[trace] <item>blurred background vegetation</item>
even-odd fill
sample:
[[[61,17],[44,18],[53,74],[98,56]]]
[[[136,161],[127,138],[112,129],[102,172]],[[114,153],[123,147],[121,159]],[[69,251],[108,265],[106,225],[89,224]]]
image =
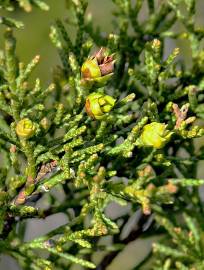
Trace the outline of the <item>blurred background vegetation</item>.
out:
[[[58,18],[68,21],[70,14],[66,7],[65,0],[46,0],[50,7],[49,13],[38,9],[33,9],[32,14],[26,13],[19,9],[13,13],[1,11],[1,15],[8,15],[8,16],[24,22],[25,27],[14,31],[17,41],[17,53],[22,62],[28,63],[35,55],[40,55],[42,60],[33,74],[33,77],[39,77],[44,85],[48,85],[52,80],[52,70],[56,65],[61,64],[56,50],[49,39],[50,26]],[[127,270],[132,269],[136,262],[142,260],[151,247],[151,243],[156,239],[148,239],[146,240],[140,239],[128,245],[126,249],[117,257],[108,269],[109,270]],[[88,0],[89,4],[87,12],[87,15],[91,14],[96,27],[100,25],[101,31],[107,33],[114,32],[113,19],[113,15],[112,13],[115,7],[111,0]],[[45,220],[30,220],[28,223],[25,240],[29,240],[37,236],[41,235],[67,222],[65,216],[59,214]],[[165,54],[168,55],[174,47],[179,47],[181,52],[182,59],[189,65],[191,65],[191,60],[189,57],[189,45],[187,41],[181,40],[175,41],[168,38],[165,45]],[[196,6],[197,26],[204,26],[204,0],[198,0]],[[0,270],[15,270],[19,269],[16,263],[10,258],[4,256],[0,262]],[[124,209],[120,209],[120,207],[113,204],[108,210],[110,212],[110,216],[119,211],[124,211]],[[3,41],[4,27],[1,25],[0,32],[0,50],[4,46]],[[198,173],[198,177],[204,177],[203,163],[201,164]],[[145,6],[140,16],[142,21],[145,19],[146,15]],[[177,31],[181,29],[182,25],[176,23],[173,30]],[[74,29],[68,27],[71,36],[74,36]],[[203,139],[196,140],[199,144],[203,142]],[[165,2],[169,0],[161,0]],[[136,219],[137,215],[133,218]]]
[[[59,58],[56,50],[51,43],[49,38],[50,26],[57,18],[64,19],[65,22],[70,20],[69,19],[70,14],[66,7],[66,0],[48,0],[47,2],[51,9],[47,12],[34,7],[32,14],[26,13],[20,9],[15,11],[14,13],[1,11],[1,15],[7,15],[16,19],[24,22],[24,29],[19,29],[15,30],[15,35],[17,39],[17,52],[21,60],[26,63],[30,61],[35,55],[39,54],[41,58],[40,64],[33,75],[34,77],[38,76],[45,83],[51,82],[51,76],[52,68],[59,64]],[[88,0],[89,6],[88,4],[87,15],[91,14],[96,27],[100,25],[101,31],[107,33],[114,32],[113,17],[113,13],[115,6],[111,0]],[[182,40],[175,42],[169,39],[165,45],[166,50],[166,54],[169,54],[172,48],[176,46],[180,47],[183,57],[188,64],[190,64],[190,60],[188,56],[189,47],[187,41]],[[196,6],[197,26],[201,26],[204,25],[204,17],[203,13],[204,7],[204,0],[198,0]],[[3,39],[4,27],[0,27],[0,48],[3,48]],[[146,17],[145,4],[140,16],[142,22]],[[182,26],[177,22],[174,26],[174,30],[176,31],[181,30]],[[70,35],[74,35],[74,28],[68,27]],[[169,1],[167,0],[157,0],[160,1]]]
[[[51,9],[47,12],[34,7],[32,13],[26,13],[20,9],[14,12],[2,12],[0,9],[2,15],[8,15],[8,16],[24,22],[24,29],[18,29],[14,31],[15,35],[17,39],[17,53],[21,60],[26,63],[30,61],[34,56],[39,54],[41,56],[41,60],[36,71],[33,75],[34,77],[38,76],[42,81],[42,82],[47,83],[51,81],[51,76],[52,68],[59,64],[59,60],[58,55],[56,50],[50,41],[49,37],[50,27],[53,22],[58,18],[63,19],[68,21],[70,14],[66,7],[65,0],[48,0],[47,2]],[[96,24],[101,27],[102,31],[109,32],[113,31],[113,27],[111,23],[112,19],[112,11],[114,6],[111,0],[105,0],[101,1],[97,0],[89,0],[89,5],[87,11],[87,15],[91,13]],[[3,37],[4,27],[1,27],[0,32],[0,38],[1,50],[3,46]],[[74,35],[74,29],[70,28],[70,35]]]

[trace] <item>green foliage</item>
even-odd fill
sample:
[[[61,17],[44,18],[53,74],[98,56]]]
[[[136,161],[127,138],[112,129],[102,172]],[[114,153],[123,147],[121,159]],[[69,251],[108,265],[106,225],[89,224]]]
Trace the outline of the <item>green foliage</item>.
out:
[[[47,88],[42,86],[39,77],[33,81],[29,78],[41,58],[37,55],[29,64],[22,63],[16,55],[16,41],[11,27],[18,27],[22,24],[6,17],[0,17],[0,22],[7,26],[4,37],[5,43],[0,55],[0,236],[0,252],[8,254],[17,260],[22,269],[46,270],[55,269],[72,269],[73,265],[78,264],[85,268],[106,269],[116,256],[129,243],[140,237],[160,236],[158,242],[153,245],[153,251],[133,269],[204,269],[202,252],[204,244],[203,235],[203,202],[199,192],[200,185],[204,184],[204,179],[197,179],[198,162],[204,159],[204,149],[196,144],[194,139],[204,135],[202,126],[204,115],[204,52],[202,46],[204,29],[195,27],[195,0],[144,1],[114,0],[116,6],[114,33],[102,34],[86,13],[88,2],[81,0],[71,0],[66,3],[73,20],[67,20],[75,30],[75,36],[70,35],[63,21],[58,20],[51,26],[50,38],[58,53],[63,65],[55,67],[52,82]],[[27,218],[44,218],[57,213],[64,213],[68,219],[67,223],[38,238],[25,242],[24,237]],[[170,55],[166,56],[165,47],[169,38],[188,40],[192,54],[190,68],[182,58],[178,59],[179,49],[175,48]],[[30,12],[33,4],[47,11],[47,5],[41,0],[20,0],[18,1],[0,1],[0,7],[10,10],[18,6]],[[106,210],[113,201],[123,206],[129,204],[130,208],[123,214],[118,213],[118,217],[111,219]],[[120,237],[134,214],[139,215],[139,220],[133,229],[127,232],[127,238]],[[105,251],[105,255],[97,266],[93,256],[97,251]],[[65,198],[62,202],[53,193],[56,187],[60,188]],[[107,235],[111,236],[111,246],[101,244],[100,240]],[[47,209],[35,206],[41,198],[47,201]],[[42,249],[47,251],[47,258],[36,252]],[[176,23],[181,23],[182,27],[177,31],[173,30]],[[144,20],[140,19],[146,7],[148,13]],[[148,267],[145,263],[149,260],[153,262]]]
[[[27,12],[29,12],[31,11],[33,6],[35,6],[41,8],[43,10],[49,10],[49,6],[44,2],[46,1],[40,0],[1,0],[0,3],[0,8],[1,8],[5,9],[9,11],[13,11],[16,7],[19,7],[23,9]]]
[[[27,12],[33,11],[32,10],[33,6],[38,7],[41,9],[46,11],[49,10],[49,7],[44,1],[40,0],[0,0],[0,9],[4,9],[8,11],[12,11],[16,8],[18,7],[21,8]],[[0,17],[0,24],[3,24],[7,26],[12,27],[20,28],[24,26],[25,25],[21,22],[13,19],[9,17],[1,16]]]
[[[159,243],[155,243],[153,247],[154,252],[161,254],[155,262],[155,269],[198,269],[203,269],[204,265],[203,256],[203,235],[202,222],[196,216],[189,216],[192,215],[189,211],[189,214],[184,214],[183,216],[185,224],[181,227],[178,224],[172,223],[165,217],[157,216],[156,219],[159,224],[163,226],[168,232],[172,238],[172,243],[168,242],[168,246]],[[202,224],[198,224],[199,220]]]

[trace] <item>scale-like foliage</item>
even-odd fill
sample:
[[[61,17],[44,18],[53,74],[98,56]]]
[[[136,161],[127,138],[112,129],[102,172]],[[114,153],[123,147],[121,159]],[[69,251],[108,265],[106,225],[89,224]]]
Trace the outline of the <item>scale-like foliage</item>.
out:
[[[75,28],[75,36],[70,36],[63,21],[58,20],[51,26],[50,39],[59,54],[62,64],[56,67],[53,74],[53,83],[46,88],[42,87],[38,77],[32,84],[29,77],[41,58],[37,56],[27,64],[21,63],[15,52],[16,42],[11,28],[22,24],[6,17],[1,17],[0,21],[7,26],[4,37],[5,44],[0,56],[0,235],[0,252],[8,254],[17,260],[22,269],[71,269],[72,265],[79,264],[85,268],[106,269],[116,256],[129,243],[140,237],[159,236],[153,248],[154,252],[149,254],[133,269],[203,269],[203,202],[199,193],[199,187],[204,183],[204,179],[197,179],[197,166],[204,156],[203,147],[195,147],[195,138],[204,136],[204,128],[195,121],[204,119],[204,55],[202,45],[204,29],[195,27],[195,7],[197,1],[191,0],[144,1],[114,0],[116,7],[114,33],[102,34],[86,13],[88,2],[81,0],[71,0],[66,3],[73,16],[72,24]],[[25,223],[27,218],[44,218],[57,213],[64,213],[68,218],[68,223],[59,227],[45,235],[26,242],[24,240]],[[170,55],[166,56],[165,47],[169,38],[188,40],[192,55],[192,66],[186,65],[182,58],[178,59],[179,49],[175,48]],[[20,0],[18,1],[0,1],[0,7],[11,10],[20,7],[30,12],[33,4],[47,11],[48,7],[42,0]],[[113,201],[123,206],[130,205],[125,214],[118,213],[117,218],[111,219],[106,210]],[[131,231],[126,232],[126,238],[121,237],[128,222],[135,213],[140,217]],[[93,256],[97,251],[105,251],[106,255],[96,266]],[[66,198],[62,201],[52,194],[55,187],[60,188]],[[42,198],[46,199],[48,208],[37,208],[36,203]],[[102,245],[100,239],[107,235],[111,236],[111,245]],[[47,257],[39,255],[36,251],[44,249],[48,252]],[[173,31],[176,23],[182,23],[181,30]],[[149,14],[141,18],[145,11]]]

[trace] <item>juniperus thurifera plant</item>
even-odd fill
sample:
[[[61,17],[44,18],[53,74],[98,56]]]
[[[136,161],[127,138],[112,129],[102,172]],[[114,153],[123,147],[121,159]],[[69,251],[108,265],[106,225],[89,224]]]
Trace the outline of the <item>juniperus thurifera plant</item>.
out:
[[[204,179],[198,179],[197,174],[199,162],[204,159],[204,148],[195,139],[204,135],[203,121],[204,115],[204,55],[203,46],[204,28],[199,28],[195,22],[197,0],[135,0],[114,0],[114,33],[102,33],[97,25],[86,12],[88,1],[80,0],[67,0],[66,5],[75,29],[75,35],[70,35],[65,21],[58,19],[51,27],[49,37],[61,59],[61,65],[56,67],[50,76],[52,83],[46,87],[42,87],[39,77],[33,83],[29,77],[41,58],[37,56],[25,65],[16,54],[16,41],[12,29],[22,27],[22,23],[8,17],[0,17],[1,27],[5,29],[4,40],[0,54],[0,253],[9,255],[15,259],[22,269],[43,270],[54,270],[72,269],[78,264],[83,269],[105,270],[128,244],[139,239],[156,236],[151,251],[131,269],[175,270],[204,269],[204,207],[200,186],[204,183]],[[68,219],[67,223],[40,237],[25,242],[24,237],[27,219],[42,219],[57,213],[64,213]],[[0,0],[0,8],[14,11],[20,7],[29,13],[34,5],[48,11],[49,1],[33,0]],[[185,63],[185,55],[176,48],[167,56],[165,52],[165,47],[169,39],[176,40],[188,40],[191,65]],[[129,207],[112,218],[106,212],[112,202]],[[57,187],[64,195],[63,201],[52,193]],[[37,203],[44,198],[47,207],[40,207]],[[127,226],[135,215],[135,224],[127,230]],[[103,251],[102,259],[96,260],[95,254]],[[108,244],[101,242],[107,235],[110,240]],[[47,255],[41,254],[41,250],[47,251]]]

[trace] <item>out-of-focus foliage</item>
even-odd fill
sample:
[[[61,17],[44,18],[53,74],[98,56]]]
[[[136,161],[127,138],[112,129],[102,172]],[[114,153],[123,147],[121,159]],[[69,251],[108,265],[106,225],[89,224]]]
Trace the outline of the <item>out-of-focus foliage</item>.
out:
[[[49,10],[49,6],[46,3],[46,1],[40,0],[1,0],[0,3],[0,8],[3,9],[1,8],[8,10],[8,11],[12,11],[16,8],[19,7],[23,9],[27,12],[28,12],[32,11],[32,7],[34,6],[38,7],[43,10]]]
[[[0,10],[3,9],[8,11],[12,11],[16,8],[18,8],[18,7],[23,9],[27,12],[31,12],[33,6],[39,7],[41,9],[46,11],[49,10],[49,7],[44,1],[40,0],[0,0]],[[14,19],[7,17],[3,16],[0,16],[0,24],[4,24],[10,27],[14,27],[19,28],[23,27],[23,23]]]

